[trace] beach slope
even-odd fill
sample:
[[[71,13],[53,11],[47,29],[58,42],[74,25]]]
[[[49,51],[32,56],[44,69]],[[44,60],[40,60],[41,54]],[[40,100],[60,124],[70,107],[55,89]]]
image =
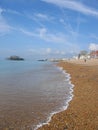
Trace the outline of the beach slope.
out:
[[[73,95],[74,93],[74,96],[72,100],[69,104],[69,105],[68,109],[64,111],[54,115],[49,123],[50,124],[45,125],[41,128],[38,129],[41,130],[98,130],[98,66],[96,63],[94,66],[94,62],[90,63],[90,65],[86,63],[80,64],[79,63],[75,64],[75,62],[60,62],[58,65],[63,68],[66,72],[71,74],[71,80],[74,85],[75,85]]]

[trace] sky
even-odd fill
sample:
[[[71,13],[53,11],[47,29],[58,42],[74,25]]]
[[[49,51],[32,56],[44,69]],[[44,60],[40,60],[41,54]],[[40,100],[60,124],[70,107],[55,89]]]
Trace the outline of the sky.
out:
[[[98,0],[0,0],[0,57],[7,57],[11,55],[17,55],[22,56],[27,58],[40,57],[52,57],[50,58],[59,57],[65,57],[69,55],[78,54],[81,50],[85,50],[89,51],[98,49]]]

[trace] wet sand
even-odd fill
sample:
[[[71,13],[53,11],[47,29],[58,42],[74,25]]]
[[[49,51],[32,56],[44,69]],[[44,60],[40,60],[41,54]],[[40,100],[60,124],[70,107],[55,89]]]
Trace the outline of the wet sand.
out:
[[[59,66],[63,67],[64,70],[66,70],[66,72],[71,74],[71,80],[74,85],[75,85],[73,95],[74,93],[74,96],[67,109],[67,110],[64,111],[54,115],[48,125],[44,125],[41,129],[40,127],[39,130],[98,130],[98,60],[90,60],[86,62],[85,62],[81,60],[79,61],[74,60],[72,61],[62,62],[58,64]]]

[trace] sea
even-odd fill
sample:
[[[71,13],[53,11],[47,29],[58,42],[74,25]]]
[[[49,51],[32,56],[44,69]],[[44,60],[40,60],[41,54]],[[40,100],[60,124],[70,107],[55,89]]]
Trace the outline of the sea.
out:
[[[4,60],[0,60],[0,130],[6,129],[7,130],[36,130],[43,125],[46,124],[50,121],[52,116],[57,113],[67,109],[69,101],[71,100],[73,96],[72,91],[73,93],[73,86],[71,83],[70,79],[70,75],[68,74],[61,68],[56,65],[58,63],[49,62],[47,61],[43,62],[34,60],[16,61]]]

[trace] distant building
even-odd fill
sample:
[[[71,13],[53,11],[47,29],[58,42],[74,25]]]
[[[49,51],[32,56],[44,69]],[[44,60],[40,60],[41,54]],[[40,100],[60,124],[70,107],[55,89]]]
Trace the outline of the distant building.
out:
[[[82,55],[78,55],[77,59],[82,59],[80,60],[85,59],[90,59],[91,58],[90,54],[85,54],[87,55],[80,54]]]
[[[73,59],[78,60],[79,59],[78,56],[73,56]]]
[[[98,58],[98,50],[94,51],[93,50],[90,54],[90,57],[93,58]]]
[[[82,50],[78,55],[78,59],[90,59],[90,55],[86,50]]]

